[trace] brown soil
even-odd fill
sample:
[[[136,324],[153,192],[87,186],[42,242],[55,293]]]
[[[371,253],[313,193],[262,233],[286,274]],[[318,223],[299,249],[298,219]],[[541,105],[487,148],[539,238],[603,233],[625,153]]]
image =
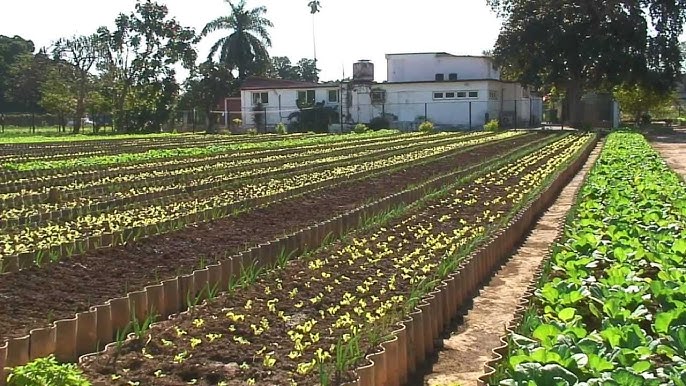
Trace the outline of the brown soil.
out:
[[[365,242],[359,249],[369,256],[354,261],[345,251],[350,241],[344,241],[318,251],[308,258],[294,261],[283,269],[276,270],[249,287],[240,289],[228,296],[222,296],[190,314],[160,324],[150,332],[151,339],[129,342],[115,359],[119,376],[125,368],[127,373],[115,383],[122,386],[133,380],[146,384],[175,385],[195,379],[198,385],[213,385],[223,380],[228,385],[242,385],[250,377],[260,385],[287,385],[291,376],[301,385],[318,385],[318,371],[301,377],[292,374],[298,364],[311,358],[289,359],[293,344],[287,333],[293,326],[308,320],[317,319],[309,333],[319,337],[306,354],[320,348],[328,350],[350,329],[346,326],[329,330],[341,314],[349,312],[355,324],[365,325],[364,311],[358,315],[352,309],[359,304],[357,300],[341,308],[338,316],[325,311],[339,305],[344,293],[348,292],[369,304],[382,304],[400,295],[406,296],[410,293],[412,276],[400,277],[395,260],[381,257],[383,252],[392,251],[393,257],[409,256],[418,249],[435,270],[451,245],[434,246],[429,251],[422,243],[426,239],[414,232],[428,221],[434,226],[426,232],[434,236],[451,235],[453,231],[467,229],[460,220],[469,221],[471,226],[487,224],[484,202],[501,196],[506,187],[513,187],[527,174],[547,162],[546,157],[507,177],[499,188],[478,180],[467,183],[462,189],[484,200],[476,204],[452,203],[459,193],[435,200],[379,227],[356,233],[355,238]],[[84,366],[92,380],[111,380],[113,357],[103,354]],[[189,348],[186,338],[179,338],[178,330],[187,332],[189,337],[205,337],[209,334],[223,334],[215,343],[206,342]],[[511,213],[516,204],[508,199],[487,206],[494,213]],[[278,365],[271,367],[264,366],[261,354],[256,354],[263,346],[278,359]],[[228,333],[230,322],[225,315],[229,311],[245,315],[245,320],[235,323],[235,332]],[[178,365],[174,359],[180,351],[187,351],[193,356]],[[326,262],[327,266],[321,270],[321,276],[308,267],[315,262]],[[251,326],[260,326],[263,319],[270,328],[259,334],[254,334]],[[363,340],[360,347],[363,352],[373,350],[375,346]],[[373,277],[366,296],[355,290],[365,285]],[[240,337],[249,340],[249,345],[236,344],[230,340]],[[276,313],[278,309],[292,318],[285,322]],[[160,368],[166,376],[161,379],[152,375]],[[350,379],[333,377],[333,385]],[[325,272],[344,272],[339,276],[325,276]],[[435,221],[448,215],[453,216],[449,221]],[[395,279],[393,287],[386,284],[391,276]],[[318,295],[323,297],[316,303],[310,301]],[[268,302],[273,302],[275,310],[269,311]],[[144,342],[148,342],[145,348],[146,358],[141,351]],[[237,369],[244,362],[249,368]],[[400,310],[392,307],[389,314]],[[369,308],[364,309],[370,313],[376,305]],[[405,267],[415,263],[410,259]],[[165,345],[163,339],[174,343]],[[467,232],[466,238],[475,237]]]
[[[580,172],[563,190],[558,198],[537,223],[524,243],[473,301],[473,307],[457,330],[452,332],[452,336],[444,341],[443,350],[439,352],[437,362],[433,365],[432,373],[426,375],[423,381],[418,383],[430,386],[472,386],[477,384],[477,378],[483,374],[484,365],[491,359],[491,350],[501,345],[499,338],[504,332],[505,325],[513,318],[518,300],[531,282],[535,271],[547,254],[549,248],[559,234],[558,227],[563,222],[575,199],[575,194],[600,153],[600,145],[592,153]]]
[[[658,151],[672,169],[686,179],[686,130],[682,130],[673,135],[655,136],[651,138],[653,148]]]
[[[306,195],[221,220],[198,224],[179,231],[149,238],[123,246],[95,251],[41,268],[34,268],[1,276],[0,286],[0,340],[23,335],[31,329],[44,327],[53,320],[73,317],[75,313],[146,286],[197,269],[200,262],[211,263],[227,255],[254,245],[274,239],[284,234],[336,216],[371,200],[380,198],[454,169],[478,164],[489,158],[501,156],[538,139],[545,138],[541,133],[472,149],[442,160],[371,178],[321,190],[312,195]]]

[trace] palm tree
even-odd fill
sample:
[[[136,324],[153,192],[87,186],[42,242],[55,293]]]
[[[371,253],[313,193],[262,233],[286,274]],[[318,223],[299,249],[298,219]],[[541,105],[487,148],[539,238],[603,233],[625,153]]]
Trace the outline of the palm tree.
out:
[[[240,0],[237,5],[228,0],[224,1],[230,5],[230,15],[220,17],[207,23],[200,36],[204,37],[213,32],[220,30],[230,31],[230,35],[220,38],[212,47],[208,57],[209,61],[219,52],[219,63],[231,68],[237,68],[239,73],[238,79],[243,80],[248,76],[265,70],[269,63],[269,55],[266,48],[272,46],[268,28],[273,27],[273,23],[263,16],[267,11],[266,7],[262,6],[252,9],[246,9],[245,0]]]
[[[308,7],[310,7],[310,12],[312,15],[313,21],[312,19],[313,27],[313,39],[314,55],[315,67],[316,65],[317,60],[316,49],[316,36],[315,29],[314,16],[315,14],[320,12],[321,8],[321,5],[319,0],[313,0],[308,3]]]

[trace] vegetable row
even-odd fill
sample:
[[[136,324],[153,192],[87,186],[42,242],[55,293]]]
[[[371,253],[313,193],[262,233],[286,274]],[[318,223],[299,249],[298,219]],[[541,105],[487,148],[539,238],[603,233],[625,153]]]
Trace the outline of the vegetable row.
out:
[[[580,193],[573,217],[569,220],[562,243],[553,251],[549,266],[533,298],[532,308],[527,313],[516,334],[510,337],[510,354],[501,364],[501,376],[493,378],[494,383],[501,379],[500,385],[686,385],[686,235],[686,185],[665,163],[640,134],[616,133],[610,135],[597,163]]]

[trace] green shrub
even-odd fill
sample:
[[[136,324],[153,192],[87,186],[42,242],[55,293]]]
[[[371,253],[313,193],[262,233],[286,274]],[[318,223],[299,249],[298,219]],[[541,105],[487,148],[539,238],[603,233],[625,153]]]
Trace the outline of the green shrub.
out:
[[[37,359],[23,366],[15,367],[12,371],[8,378],[7,386],[90,386],[91,384],[83,377],[82,373],[75,364],[59,364],[52,355],[50,357]]]
[[[500,129],[499,121],[495,119],[491,120],[485,124],[484,125],[484,130],[487,131],[499,131]]]
[[[366,124],[360,123],[354,126],[356,127],[353,128],[353,132],[357,134],[362,134],[370,130],[369,129]]]
[[[284,135],[288,134],[288,130],[285,124],[281,122],[279,122],[275,127],[275,131],[277,134]]]
[[[433,123],[429,121],[425,121],[420,124],[418,128],[420,132],[427,134],[432,134],[436,132],[435,127]]]
[[[253,135],[257,135],[258,133],[257,128],[248,128],[246,132],[246,134]]]
[[[390,127],[390,121],[388,118],[379,116],[381,117],[376,117],[371,120],[369,124],[369,128],[376,131],[377,130],[386,129]]]

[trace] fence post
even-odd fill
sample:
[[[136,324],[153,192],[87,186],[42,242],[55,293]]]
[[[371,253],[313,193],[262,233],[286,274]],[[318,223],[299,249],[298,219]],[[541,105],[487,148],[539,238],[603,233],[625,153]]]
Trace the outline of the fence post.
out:
[[[472,128],[472,101],[469,101],[469,129],[471,132]]]
[[[425,122],[428,121],[428,103],[425,103],[425,104],[424,108],[425,107],[424,111],[425,109],[424,120]]]
[[[196,110],[194,107],[193,111],[192,126],[192,132],[195,133],[196,125]]]
[[[513,124],[514,130],[517,130],[517,123],[518,117],[517,106],[517,102],[518,101],[514,100],[514,120]]]

